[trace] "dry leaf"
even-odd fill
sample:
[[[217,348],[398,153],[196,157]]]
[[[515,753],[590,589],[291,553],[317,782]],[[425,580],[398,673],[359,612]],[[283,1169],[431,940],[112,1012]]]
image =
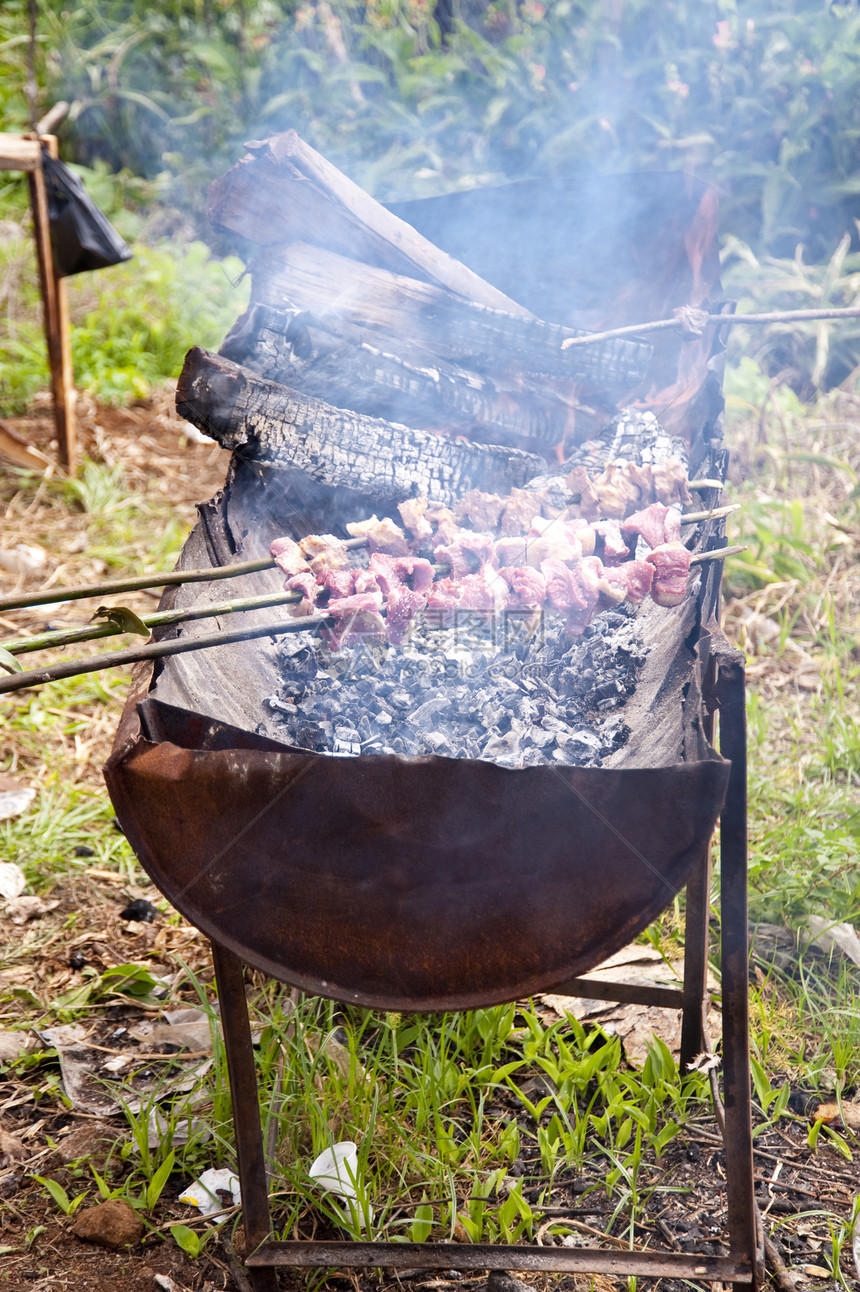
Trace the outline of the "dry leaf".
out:
[[[852,1130],[860,1130],[860,1104],[843,1101],[841,1106],[836,1102],[831,1102],[819,1105],[815,1112],[813,1120],[827,1124],[840,1118],[845,1126]]]
[[[5,914],[11,917],[12,923],[22,925],[33,919],[39,918],[57,908],[61,903],[57,900],[46,902],[38,896],[24,895],[7,900],[3,909]]]
[[[29,1032],[12,1030],[8,1031],[0,1031],[0,1063],[13,1062],[25,1053],[37,1048],[38,1042]]]

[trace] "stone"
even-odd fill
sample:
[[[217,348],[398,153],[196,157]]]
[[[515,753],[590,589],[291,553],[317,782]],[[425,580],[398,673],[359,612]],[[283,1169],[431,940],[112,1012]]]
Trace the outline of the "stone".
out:
[[[118,1137],[118,1132],[106,1122],[99,1120],[85,1122],[76,1128],[66,1137],[58,1141],[58,1153],[63,1163],[67,1164],[85,1158],[93,1158],[97,1166],[105,1161],[112,1146]]]
[[[77,1237],[104,1247],[115,1249],[136,1245],[142,1237],[144,1228],[143,1223],[130,1205],[122,1199],[112,1199],[82,1211],[77,1218],[73,1230]]]

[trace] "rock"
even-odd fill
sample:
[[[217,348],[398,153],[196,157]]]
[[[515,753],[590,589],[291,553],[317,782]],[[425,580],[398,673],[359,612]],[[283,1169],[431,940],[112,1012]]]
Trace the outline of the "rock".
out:
[[[74,1234],[83,1240],[113,1249],[136,1245],[143,1235],[143,1223],[129,1204],[121,1199],[112,1199],[80,1212],[73,1229]]]
[[[0,1126],[0,1167],[7,1167],[12,1161],[23,1159],[28,1156],[28,1151],[21,1141]]]
[[[494,1270],[489,1273],[485,1292],[527,1292],[527,1285],[506,1271]]]
[[[85,1158],[93,1158],[97,1166],[106,1159],[119,1133],[107,1122],[97,1120],[86,1122],[76,1128],[66,1137],[59,1141],[58,1150],[62,1163],[67,1164]]]

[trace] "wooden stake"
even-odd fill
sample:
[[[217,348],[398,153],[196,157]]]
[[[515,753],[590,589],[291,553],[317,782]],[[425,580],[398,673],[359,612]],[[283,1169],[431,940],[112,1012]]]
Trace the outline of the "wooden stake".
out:
[[[51,386],[60,463],[71,475],[77,467],[77,444],[75,410],[75,392],[72,366],[67,292],[64,280],[55,273],[50,236],[47,195],[43,169],[40,164],[28,174],[43,305],[45,330],[51,378]],[[53,158],[59,157],[56,136],[45,136],[42,141]]]

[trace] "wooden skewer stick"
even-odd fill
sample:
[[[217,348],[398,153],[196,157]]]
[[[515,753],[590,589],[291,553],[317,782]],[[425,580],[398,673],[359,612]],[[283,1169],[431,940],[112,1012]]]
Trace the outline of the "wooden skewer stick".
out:
[[[141,618],[146,627],[157,627],[249,610],[266,608],[277,605],[295,603],[301,599],[301,592],[289,591],[180,610],[158,612]],[[125,630],[112,623],[96,625],[88,625],[75,629],[47,632],[30,637],[3,641],[0,645],[11,654],[19,655],[53,647],[62,647],[86,641],[122,634]]]
[[[703,479],[689,480],[687,483],[689,489],[698,491],[702,491],[709,489],[721,490],[725,488],[725,483],[719,479],[701,478]]]
[[[742,553],[748,550],[748,545],[733,545],[694,554],[691,558],[691,565],[698,564],[714,560],[722,560],[726,557]]]
[[[334,624],[334,620],[325,613],[301,618],[281,620],[271,623],[192,638],[174,639],[92,656],[91,658],[66,661],[49,667],[16,673],[0,678],[0,693],[10,692],[83,674],[201,649],[269,636],[298,632]]]
[[[680,521],[681,525],[695,524],[714,519],[720,519],[740,510],[741,504],[736,503],[713,509],[682,514]]]
[[[594,344],[629,335],[644,335],[663,330],[679,329],[690,330],[689,318],[704,326],[713,322],[722,325],[761,325],[784,322],[805,322],[827,319],[834,320],[860,318],[860,307],[845,307],[841,308],[777,311],[755,314],[713,314],[693,309],[685,316],[680,312],[681,316],[634,325],[628,325],[617,328],[564,339],[561,344],[562,350]],[[701,330],[697,325],[696,332]]]

